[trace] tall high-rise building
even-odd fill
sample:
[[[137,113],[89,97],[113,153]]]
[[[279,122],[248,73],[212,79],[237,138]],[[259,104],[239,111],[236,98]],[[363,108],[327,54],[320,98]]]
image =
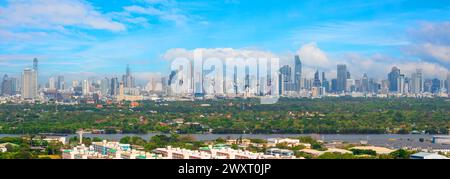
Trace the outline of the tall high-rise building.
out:
[[[38,70],[38,60],[39,59],[35,58],[33,60],[33,70],[37,72]]]
[[[337,79],[332,79],[331,82],[331,90],[329,91],[333,92],[337,92]]]
[[[450,94],[450,74],[447,74],[446,85],[447,93]]]
[[[322,72],[322,86],[325,90],[325,92],[329,92],[330,90],[330,86],[329,82],[326,77],[325,74],[325,72]]]
[[[56,86],[57,90],[65,90],[66,87],[64,79],[64,76],[59,75],[57,78]]]
[[[90,84],[88,80],[83,80],[82,85],[82,94],[84,95],[88,95],[90,91]]]
[[[13,84],[15,81],[15,79],[13,78],[8,77],[8,76],[9,75],[5,74],[0,84],[1,85],[0,94],[0,95],[5,96],[9,96],[14,94],[14,88]]]
[[[369,92],[369,81],[368,77],[366,73],[364,73],[364,74],[361,81],[361,92],[365,93]]]
[[[340,65],[337,65],[337,82],[336,87],[337,93],[341,93],[345,91],[347,86],[348,73],[346,65],[342,64],[338,64]]]
[[[280,70],[279,87],[280,91],[279,89],[280,94],[282,94],[287,91],[292,91],[291,86],[292,88],[292,71],[290,66],[288,65],[284,65]]]
[[[29,68],[25,69],[22,75],[22,98],[27,99],[35,99],[38,95],[37,76],[37,71],[36,71],[33,69],[27,69]]]
[[[301,82],[302,68],[302,64],[299,56],[297,54],[295,57],[294,78],[294,83],[295,89],[296,91],[300,91],[301,87]]]
[[[406,93],[405,92],[405,75],[402,74],[401,73],[397,79],[397,88],[396,86],[397,91],[395,92],[402,94]]]
[[[111,78],[110,89],[110,95],[113,96],[118,95],[119,83],[118,78],[114,77],[116,78]]]
[[[100,88],[101,94],[102,95],[104,96],[107,95],[111,86],[110,84],[110,80],[106,77],[105,78],[101,80]]]
[[[436,78],[432,80],[431,91],[431,93],[438,93],[440,92],[441,82],[439,79]]]
[[[57,89],[56,86],[56,81],[55,77],[50,77],[48,81],[48,86],[49,90],[56,90]]]
[[[134,85],[135,80],[134,82],[134,78],[131,74],[131,71],[129,65],[127,65],[126,69],[126,73],[127,74],[123,75],[122,80],[123,83],[125,88],[133,88],[135,84]]]
[[[389,87],[389,91],[392,92],[397,92],[401,89],[398,88],[398,80],[400,76],[400,69],[396,68],[398,67],[393,67],[391,71],[388,75]]]
[[[411,79],[410,83],[411,89],[410,88],[411,93],[417,94],[423,92],[423,86],[422,71],[421,69],[417,69],[416,72],[411,75]]]
[[[321,87],[321,83],[319,75],[319,71],[317,70],[314,75],[313,87]]]

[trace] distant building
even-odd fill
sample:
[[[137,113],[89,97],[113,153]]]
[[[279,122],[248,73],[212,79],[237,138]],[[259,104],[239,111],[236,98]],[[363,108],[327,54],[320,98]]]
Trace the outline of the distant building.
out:
[[[396,68],[398,67],[393,67],[391,71],[388,75],[389,87],[389,91],[392,92],[397,92],[399,91],[398,87],[399,83],[398,82],[400,75],[400,69]]]
[[[38,94],[37,74],[37,73],[38,72],[32,69],[25,69],[22,75],[22,98],[25,99],[33,99],[37,98]]]
[[[337,78],[336,91],[337,93],[341,93],[345,91],[347,86],[347,69],[346,65],[344,65],[340,64],[342,65],[337,65]]]
[[[15,94],[16,90],[15,88],[16,80],[15,78],[7,77],[9,76],[5,74],[1,82],[0,83],[1,88],[0,89],[0,95],[3,96],[10,96]]]
[[[296,91],[300,91],[301,87],[301,83],[302,69],[302,64],[299,56],[297,54],[295,57],[295,65],[294,69],[295,67],[294,74],[294,83],[295,89]]]
[[[417,69],[416,72],[411,75],[411,93],[416,94],[418,94],[422,92],[423,90],[423,84],[422,71],[421,69]]]
[[[446,157],[438,154],[434,153],[418,152],[420,153],[412,154],[410,157],[410,159],[450,159]]]

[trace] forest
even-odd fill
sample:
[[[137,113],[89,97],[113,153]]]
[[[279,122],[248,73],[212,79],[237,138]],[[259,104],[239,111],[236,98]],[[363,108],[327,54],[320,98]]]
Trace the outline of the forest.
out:
[[[131,133],[140,134],[157,132],[162,133],[195,134],[203,133],[234,134],[250,133],[255,134],[309,134],[313,133],[326,134],[407,134],[412,133],[445,134],[450,128],[450,101],[445,98],[361,98],[341,97],[339,98],[329,98],[313,99],[301,98],[297,99],[287,98],[280,99],[278,103],[270,105],[259,103],[258,99],[231,99],[184,101],[140,101],[138,107],[130,107],[129,102],[124,102],[116,104],[97,104],[57,105],[53,103],[37,104],[0,104],[0,134],[30,134],[49,133],[72,134],[80,129],[89,130],[99,130],[105,133]]]

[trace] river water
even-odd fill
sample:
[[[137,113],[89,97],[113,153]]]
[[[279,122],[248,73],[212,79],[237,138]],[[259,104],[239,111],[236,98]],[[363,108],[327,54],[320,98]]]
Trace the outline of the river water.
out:
[[[335,141],[341,141],[351,143],[359,143],[362,141],[367,141],[367,143],[371,145],[382,146],[393,148],[411,147],[430,148],[443,148],[450,149],[450,145],[436,144],[431,142],[433,135],[421,134],[408,134],[404,135],[398,134],[350,134],[346,135],[336,134],[324,134],[320,135],[314,134],[188,134],[193,137],[197,140],[203,141],[210,140],[214,140],[218,138],[233,138],[233,139],[241,137],[246,138],[255,138],[259,139],[278,138],[294,137],[303,136],[311,136],[317,139],[322,140],[326,142]],[[138,136],[146,140],[148,140],[155,135],[159,135],[159,133],[152,133],[148,134],[84,134],[83,137],[96,137],[107,140],[118,141],[122,138],[128,136]],[[17,137],[22,135],[0,134],[0,138],[5,137]],[[76,134],[67,135],[67,137],[77,136]]]

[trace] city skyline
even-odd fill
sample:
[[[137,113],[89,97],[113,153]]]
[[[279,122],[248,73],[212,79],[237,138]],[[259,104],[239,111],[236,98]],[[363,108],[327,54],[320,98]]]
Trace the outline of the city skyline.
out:
[[[313,1],[276,3],[270,0],[264,3],[252,1],[183,1],[161,0],[122,1],[111,3],[73,0],[61,2],[51,0],[7,1],[0,3],[0,12],[6,15],[0,17],[1,27],[0,36],[3,40],[0,44],[0,74],[19,78],[25,67],[31,67],[28,61],[36,57],[42,65],[39,82],[42,83],[52,76],[64,75],[67,80],[76,78],[85,79],[90,77],[121,76],[125,65],[129,64],[134,70],[135,81],[145,84],[153,73],[169,74],[169,61],[178,56],[189,57],[195,49],[203,49],[208,52],[209,56],[258,55],[279,57],[284,63],[292,63],[292,56],[299,55],[302,60],[306,77],[311,78],[316,70],[325,72],[327,76],[336,76],[336,64],[345,64],[354,75],[361,76],[366,73],[375,78],[384,78],[394,65],[400,68],[405,75],[410,76],[417,69],[422,69],[425,77],[445,79],[449,66],[449,10],[449,3],[445,1],[434,1],[424,4],[419,1],[355,2],[330,2],[333,6],[321,7],[319,2]],[[45,5],[55,10],[50,12],[43,11]],[[77,7],[68,12],[67,7]]]

